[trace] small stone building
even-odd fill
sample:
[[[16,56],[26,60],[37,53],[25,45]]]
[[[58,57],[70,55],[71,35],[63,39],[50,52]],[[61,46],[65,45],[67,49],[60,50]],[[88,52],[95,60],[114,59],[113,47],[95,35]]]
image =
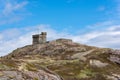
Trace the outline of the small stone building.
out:
[[[41,44],[46,43],[46,39],[47,33],[45,32],[41,32],[41,34],[37,34],[32,36],[33,40],[33,44]]]
[[[61,39],[57,39],[56,42],[63,42],[72,43],[72,41],[73,40],[69,39],[59,38]]]

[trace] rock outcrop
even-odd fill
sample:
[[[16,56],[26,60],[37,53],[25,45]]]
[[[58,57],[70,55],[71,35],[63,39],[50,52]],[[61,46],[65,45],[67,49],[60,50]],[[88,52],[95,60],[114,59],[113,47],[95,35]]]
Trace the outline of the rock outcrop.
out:
[[[73,40],[65,39],[58,39],[56,40],[50,41],[46,43],[40,44],[28,45],[24,47],[16,49],[11,53],[4,57],[0,58],[0,80],[110,80],[108,79],[115,80],[120,79],[120,50],[115,50],[107,48],[100,48],[92,46],[89,46],[73,42],[71,41]],[[117,78],[115,77],[117,74]]]
[[[40,70],[35,72],[33,71],[1,71],[0,74],[0,80],[62,80],[58,75],[52,74],[49,73],[44,71],[45,70]]]
[[[110,58],[109,58],[112,62],[116,62],[116,63],[120,64],[120,50],[111,50],[110,53]]]

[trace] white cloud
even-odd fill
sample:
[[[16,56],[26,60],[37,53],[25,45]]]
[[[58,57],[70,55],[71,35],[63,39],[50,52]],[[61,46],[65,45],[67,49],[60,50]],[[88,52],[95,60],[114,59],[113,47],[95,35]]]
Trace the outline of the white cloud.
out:
[[[111,20],[109,21],[99,22],[92,25],[88,25],[87,28],[92,29],[104,28],[105,29],[107,27],[109,27],[115,23],[113,19],[113,21]]]
[[[85,44],[95,45],[96,46],[102,47],[115,48],[120,49],[119,42],[120,44],[120,28],[119,30],[120,26],[120,25],[113,25],[115,26],[110,26],[110,27],[105,29],[104,31],[100,30],[98,30],[95,34],[87,33],[90,35],[97,35],[95,37],[88,40],[86,41],[89,41]]]
[[[120,25],[113,26],[109,26],[111,27],[105,29],[104,31],[102,30],[94,30],[90,32],[84,34],[80,34],[74,35],[70,33],[63,32],[59,32],[51,28],[50,25],[41,25],[43,24],[35,26],[34,26],[27,28],[28,27],[24,28],[12,29],[5,31],[1,32],[0,37],[1,35],[0,42],[1,40],[0,45],[1,45],[0,48],[0,53],[1,57],[3,55],[9,54],[8,53],[17,48],[27,45],[32,44],[32,35],[38,33],[38,27],[40,28],[40,32],[42,31],[46,31],[48,35],[47,34],[48,40],[53,40],[59,38],[67,38],[71,39],[75,42],[78,42],[83,44],[87,44],[89,45],[101,47],[116,48],[120,49],[120,44],[119,46],[120,40],[120,30],[118,30],[119,27],[120,29]],[[9,35],[9,39],[8,37]],[[116,30],[117,29],[117,32]]]
[[[3,15],[7,15],[7,16],[15,12],[16,11],[20,10],[21,9],[25,7],[23,6],[26,6],[28,2],[24,1],[26,2],[16,3],[8,2],[6,3],[4,8],[3,11]]]
[[[120,31],[120,25],[115,25],[113,26],[108,28],[109,31]]]
[[[59,33],[56,31],[50,28],[49,25],[44,25],[40,24],[42,25],[32,26],[34,27],[24,28],[12,29],[1,32],[1,36],[3,36],[3,38],[1,40],[0,46],[1,44],[0,49],[0,56],[8,54],[8,53],[17,48],[20,47],[31,44],[32,40],[32,35],[38,33],[38,26],[40,29],[40,33],[42,31],[46,31],[48,34],[48,39],[51,40],[56,39],[62,37],[64,37],[69,36],[65,33]]]
[[[8,24],[17,22],[21,20],[22,18],[19,16],[13,16],[10,18],[4,19],[3,16],[1,21],[0,19],[0,25]]]
[[[28,3],[28,1],[27,0],[19,2],[17,1],[19,0],[1,0],[0,3],[1,4],[0,7],[0,14],[1,12],[0,17],[0,25],[8,24],[17,22],[18,21],[19,21],[24,18],[23,16],[29,13],[26,12],[26,6]]]

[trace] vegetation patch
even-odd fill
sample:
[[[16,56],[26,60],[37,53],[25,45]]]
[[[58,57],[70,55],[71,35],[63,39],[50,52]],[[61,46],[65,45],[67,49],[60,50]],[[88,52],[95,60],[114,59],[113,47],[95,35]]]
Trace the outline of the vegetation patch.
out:
[[[40,80],[38,78],[34,78],[33,80]]]
[[[75,77],[80,78],[89,78],[94,76],[94,72],[93,72],[89,69],[83,69],[85,70],[81,70],[80,73]]]
[[[29,63],[26,64],[26,69],[29,71],[37,71],[38,70],[33,64]]]

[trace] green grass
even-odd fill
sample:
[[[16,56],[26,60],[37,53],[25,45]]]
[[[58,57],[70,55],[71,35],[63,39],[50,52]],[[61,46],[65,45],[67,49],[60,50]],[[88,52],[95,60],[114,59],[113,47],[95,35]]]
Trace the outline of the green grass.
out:
[[[37,71],[38,70],[33,64],[29,63],[26,64],[26,69],[29,71]]]
[[[93,77],[94,76],[94,72],[93,72],[89,69],[83,69],[85,70],[81,70],[80,73],[75,77],[80,78],[86,78]]]

